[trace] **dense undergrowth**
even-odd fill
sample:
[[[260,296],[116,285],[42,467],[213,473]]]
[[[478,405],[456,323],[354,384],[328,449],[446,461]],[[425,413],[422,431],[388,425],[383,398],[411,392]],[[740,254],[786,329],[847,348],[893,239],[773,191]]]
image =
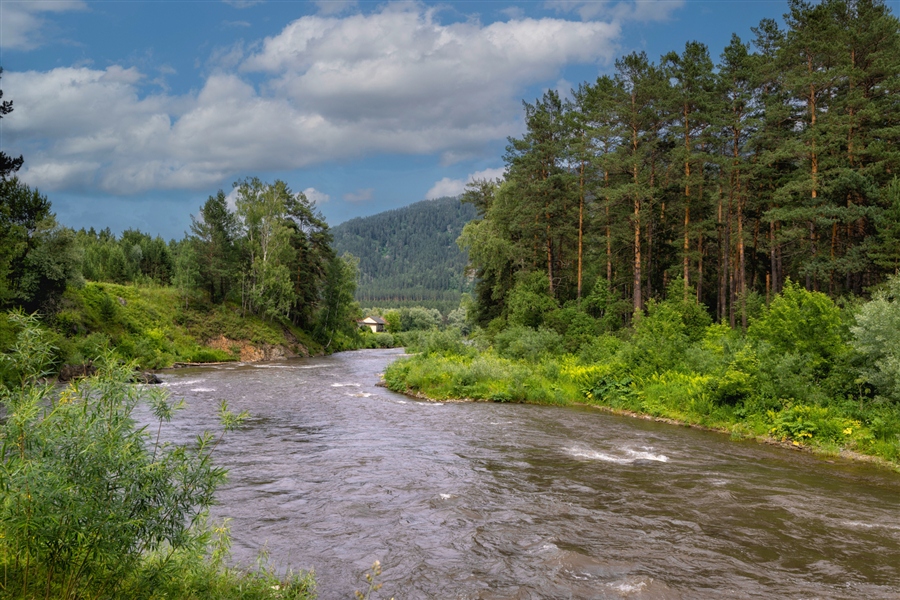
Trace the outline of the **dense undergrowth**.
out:
[[[55,348],[52,364],[57,366],[85,364],[112,348],[124,359],[133,361],[142,368],[151,369],[168,367],[177,362],[220,362],[239,360],[242,343],[258,345],[282,346],[295,353],[320,354],[324,348],[307,333],[289,324],[280,324],[241,312],[240,307],[229,303],[212,304],[197,300],[186,306],[181,294],[174,287],[126,285],[88,282],[82,287],[68,287],[59,303],[60,309],[43,320]],[[9,347],[16,334],[16,326],[0,318],[0,344],[4,350]],[[209,341],[224,338],[230,341],[217,347],[209,347]]]
[[[690,301],[672,300],[650,303],[646,314],[630,328],[607,332],[595,320],[594,329],[580,327],[568,335],[553,327],[551,317],[538,327],[515,325],[480,331],[464,340],[458,332],[447,331],[407,338],[408,350],[419,354],[396,361],[384,372],[387,386],[396,391],[418,393],[434,399],[464,399],[551,404],[586,403],[730,432],[735,438],[768,438],[831,453],[848,450],[900,463],[900,279],[896,279],[868,303],[840,308],[824,295],[791,284],[766,307],[760,306],[746,333],[712,322],[701,307]]]
[[[237,429],[246,415],[231,413],[223,403],[220,413],[221,431],[202,434],[193,445],[168,444],[159,433],[181,405],[170,401],[162,389],[151,390],[127,383],[133,367],[108,353],[97,359],[98,373],[60,389],[46,383],[55,353],[52,336],[33,317],[11,316],[19,330],[11,352],[1,356],[6,368],[19,380],[0,387],[3,416],[0,433],[0,597],[30,599],[242,599],[314,599],[316,586],[312,573],[278,574],[262,560],[255,570],[236,569],[227,565],[229,546],[227,524],[209,525],[206,517],[217,487],[225,480],[226,472],[214,464],[211,456],[224,433]],[[158,422],[152,428],[139,425],[133,413],[140,403],[146,403]]]

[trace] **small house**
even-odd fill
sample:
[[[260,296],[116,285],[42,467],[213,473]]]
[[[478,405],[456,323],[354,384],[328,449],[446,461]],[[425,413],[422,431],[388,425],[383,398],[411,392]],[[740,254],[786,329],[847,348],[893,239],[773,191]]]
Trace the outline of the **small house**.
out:
[[[373,333],[384,332],[386,322],[381,318],[377,316],[368,316],[363,319],[357,321],[360,328],[369,327]]]

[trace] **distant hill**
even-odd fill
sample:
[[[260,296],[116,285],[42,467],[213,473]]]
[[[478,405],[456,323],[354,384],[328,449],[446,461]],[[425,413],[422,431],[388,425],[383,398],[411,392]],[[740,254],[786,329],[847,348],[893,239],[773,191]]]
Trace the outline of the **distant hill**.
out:
[[[360,276],[357,299],[364,307],[394,307],[420,305],[441,310],[444,314],[458,305],[460,294],[470,289],[470,284],[464,274],[468,256],[457,247],[456,240],[465,224],[476,216],[475,206],[461,203],[458,198],[440,198],[415,203],[408,206],[367,217],[355,218],[330,229],[334,237],[333,247],[340,254],[349,252],[360,259]]]

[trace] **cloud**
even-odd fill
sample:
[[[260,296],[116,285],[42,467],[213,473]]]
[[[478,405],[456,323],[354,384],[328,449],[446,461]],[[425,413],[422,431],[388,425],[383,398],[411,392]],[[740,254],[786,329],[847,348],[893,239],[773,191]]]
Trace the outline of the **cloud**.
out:
[[[665,21],[669,19],[674,11],[684,6],[686,0],[625,0],[621,2],[613,2],[593,0],[547,0],[544,6],[560,13],[575,13],[585,20],[604,18],[616,23],[631,21],[645,22],[650,21]]]
[[[447,177],[443,178],[432,186],[425,195],[425,199],[434,199],[444,197],[454,197],[463,193],[467,184],[477,180],[488,180],[503,179],[505,172],[505,168],[490,168],[470,174],[466,179],[451,179]]]
[[[343,197],[347,202],[356,203],[364,202],[372,200],[374,196],[374,188],[359,189],[356,192],[343,194]]]
[[[232,211],[236,211],[237,207],[236,203],[238,198],[239,191],[238,187],[233,187],[226,195],[226,204]]]
[[[307,198],[311,202],[316,205],[320,205],[329,202],[331,198],[328,194],[319,191],[312,187],[306,189],[304,189],[303,193]]]
[[[49,0],[40,2],[0,2],[0,47],[5,49],[26,50],[31,50],[38,47],[44,43],[46,39],[43,30],[47,28],[50,23],[40,15],[44,13],[54,13],[77,10],[83,10],[87,8],[85,2],[78,0]]]
[[[120,195],[167,189],[209,189],[244,173],[282,171],[376,154],[439,155],[446,164],[480,155],[488,145],[520,131],[522,90],[531,85],[557,81],[564,65],[611,60],[619,27],[613,24],[552,19],[522,19],[483,24],[473,21],[444,25],[437,21],[435,11],[418,4],[388,4],[372,14],[343,17],[306,16],[289,24],[279,34],[258,42],[220,50],[212,57],[208,76],[198,89],[180,96],[150,85],[141,70],[114,65],[101,70],[87,67],[4,73],[4,91],[16,104],[16,112],[4,121],[4,145],[27,156],[22,179],[48,190],[65,190],[74,185]],[[79,166],[92,165],[88,174],[77,174]]]
[[[551,19],[499,22],[486,26],[473,22],[442,25],[435,21],[433,11],[416,8],[391,7],[370,16],[356,15],[342,19],[305,17],[292,23],[277,36],[265,39],[262,49],[245,60],[243,70],[269,73],[274,77],[268,85],[275,95],[289,99],[294,105],[317,113],[334,122],[365,122],[371,120],[382,126],[419,127],[432,122],[458,129],[510,120],[509,105],[519,108],[517,92],[527,85],[556,75],[561,67],[572,62],[593,63],[612,58],[618,27],[602,23],[582,23]]]

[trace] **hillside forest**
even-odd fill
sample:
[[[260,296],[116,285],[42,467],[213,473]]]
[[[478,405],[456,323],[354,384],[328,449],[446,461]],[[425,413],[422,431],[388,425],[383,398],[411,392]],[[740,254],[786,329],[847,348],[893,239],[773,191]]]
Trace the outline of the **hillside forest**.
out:
[[[457,246],[456,241],[464,225],[476,216],[475,208],[471,204],[461,203],[458,198],[440,198],[415,203],[405,207],[362,218],[354,218],[332,228],[333,246],[338,254],[349,253],[359,258],[359,277],[356,298],[363,306],[404,307],[419,306],[438,310],[445,315],[459,306],[461,294],[471,290],[471,279],[466,276],[467,254]]]

